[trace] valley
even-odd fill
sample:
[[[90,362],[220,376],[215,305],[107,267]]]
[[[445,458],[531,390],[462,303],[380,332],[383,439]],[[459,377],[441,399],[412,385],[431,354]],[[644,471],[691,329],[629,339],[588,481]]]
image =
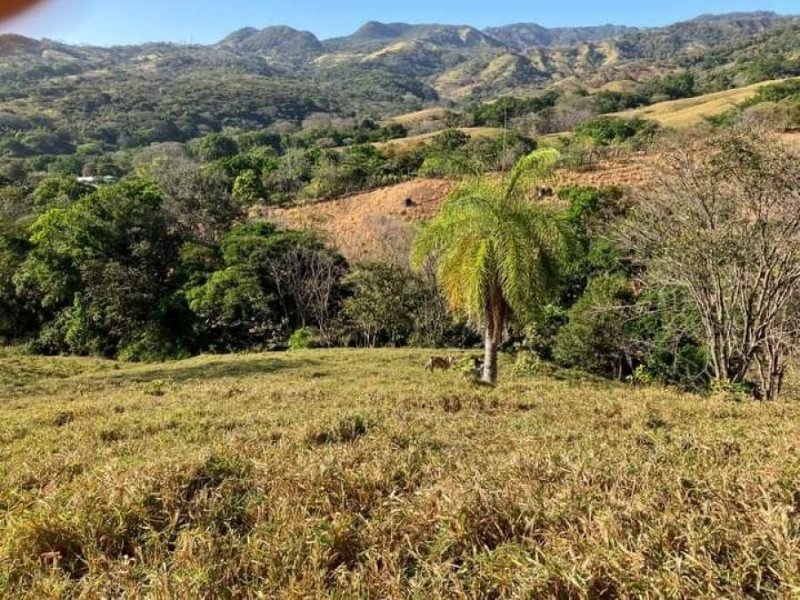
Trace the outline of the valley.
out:
[[[800,170],[800,16],[760,11],[704,15],[667,25],[544,27],[531,21],[490,26],[369,21],[347,36],[328,38],[287,24],[241,28],[215,42],[97,46],[0,34],[0,598],[376,598],[403,599],[788,598],[800,591]],[[211,15],[209,3],[193,3],[191,16],[160,3],[156,11],[177,31]],[[319,15],[367,13],[356,5],[320,5]],[[155,19],[148,2],[135,9]]]

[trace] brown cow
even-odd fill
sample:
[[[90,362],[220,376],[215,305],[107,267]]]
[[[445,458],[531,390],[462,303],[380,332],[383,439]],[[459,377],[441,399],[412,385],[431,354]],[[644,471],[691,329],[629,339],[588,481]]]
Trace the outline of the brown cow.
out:
[[[438,357],[434,356],[429,359],[425,367],[427,371],[434,372],[437,368],[445,371],[450,369],[454,363],[454,359],[450,357]]]

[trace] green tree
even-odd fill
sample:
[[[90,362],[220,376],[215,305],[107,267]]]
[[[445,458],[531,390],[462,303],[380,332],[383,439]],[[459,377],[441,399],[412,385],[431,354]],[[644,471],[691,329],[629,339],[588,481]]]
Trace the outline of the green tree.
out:
[[[658,133],[659,127],[656,122],[639,118],[626,119],[615,117],[602,116],[588,120],[575,127],[575,139],[580,140],[589,140],[600,146],[606,146],[617,145],[629,142],[635,145],[649,141]]]
[[[630,335],[632,306],[635,300],[631,282],[622,275],[602,274],[590,281],[584,294],[569,311],[567,324],[560,330],[556,339],[554,354],[558,361],[568,367],[577,367],[602,375],[613,375],[617,380],[632,372],[634,365],[634,344]]]
[[[13,279],[18,291],[37,304],[53,324],[59,325],[67,347],[52,347],[52,351],[92,352],[114,357],[128,345],[139,342],[148,329],[161,330],[165,335],[153,347],[160,352],[173,342],[178,343],[173,326],[178,321],[172,296],[176,290],[179,242],[162,209],[163,200],[157,188],[149,182],[135,179],[104,187],[64,208],[50,209],[39,217],[30,229],[32,249]]]
[[[233,350],[268,345],[284,340],[287,333],[296,328],[314,326],[323,333],[329,331],[329,317],[338,310],[342,294],[340,282],[346,270],[344,259],[324,246],[315,236],[299,231],[277,231],[274,225],[266,222],[251,222],[236,226],[220,240],[222,265],[206,280],[186,291],[190,306],[201,322],[205,344],[215,350]],[[192,250],[190,262],[208,263],[203,254]]]
[[[264,188],[258,173],[251,169],[247,169],[237,176],[233,184],[232,197],[239,205],[246,206],[251,205],[259,200],[264,198],[265,194]]]
[[[206,136],[194,142],[193,149],[198,158],[204,162],[208,162],[231,157],[236,155],[239,150],[236,141],[223,134],[215,133]]]
[[[62,175],[51,175],[42,180],[36,188],[33,194],[33,199],[35,207],[40,210],[45,210],[55,207],[65,207],[91,191],[91,189],[79,183],[75,177]]]
[[[421,267],[429,257],[436,263],[439,283],[452,309],[463,314],[483,331],[485,349],[484,382],[496,384],[498,349],[514,316],[523,317],[535,314],[555,288],[561,258],[568,242],[560,222],[547,208],[529,203],[527,192],[531,183],[547,174],[557,162],[559,155],[556,150],[546,149],[534,152],[519,161],[506,185],[484,178],[465,183],[448,198],[439,216],[421,231],[414,245],[413,263]]]
[[[444,152],[457,150],[463,147],[470,141],[470,135],[458,129],[447,129],[436,135],[431,141],[429,147],[430,153]]]
[[[30,332],[34,324],[34,316],[25,304],[24,299],[20,297],[13,282],[13,277],[23,263],[31,247],[27,241],[0,235],[0,339],[16,339]]]
[[[353,295],[344,302],[343,311],[357,333],[369,347],[374,347],[383,340],[395,346],[408,340],[414,328],[415,314],[422,300],[421,293],[421,282],[407,269],[388,263],[375,262],[357,265],[346,280],[353,289]]]

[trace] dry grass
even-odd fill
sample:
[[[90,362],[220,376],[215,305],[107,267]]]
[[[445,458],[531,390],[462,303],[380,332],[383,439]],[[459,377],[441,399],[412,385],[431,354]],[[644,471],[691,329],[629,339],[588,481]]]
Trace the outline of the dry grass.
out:
[[[438,122],[444,119],[448,112],[447,108],[435,107],[398,115],[386,120],[388,123],[392,122],[401,124],[405,126],[416,126],[422,123],[434,121]]]
[[[407,152],[425,145],[429,143],[434,137],[443,131],[438,130],[422,134],[374,144],[375,147],[384,150],[392,150],[396,152]],[[496,138],[502,136],[504,132],[503,128],[483,127],[467,127],[458,129],[472,138]]]
[[[783,133],[778,135],[781,141],[791,148],[797,151],[800,151],[800,132],[792,132],[788,133]]]
[[[0,488],[0,595],[7,597],[267,597],[271,598],[634,597],[787,597],[800,590],[800,405],[741,403],[564,377],[560,373],[518,378],[509,375],[496,390],[473,387],[454,373],[425,374],[426,351],[379,351],[313,351],[276,355],[206,357],[160,366],[128,366],[92,361],[65,379],[59,361],[19,358],[40,375],[19,385],[2,384]]]
[[[635,116],[655,120],[664,126],[680,128],[694,126],[702,123],[705,118],[718,116],[724,113],[754,96],[758,89],[766,85],[773,84],[780,80],[762,82],[746,87],[719,92],[696,97],[659,103],[638,109],[616,113],[615,116],[630,118]]]
[[[351,261],[356,261],[380,257],[403,241],[413,235],[415,222],[429,219],[437,214],[443,201],[454,186],[452,182],[434,179],[419,179],[330,201],[283,209],[270,210],[266,217],[286,227],[315,229],[320,232]],[[412,199],[413,206],[406,206],[406,199]]]
[[[564,169],[557,171],[555,178],[555,187],[561,187],[571,185],[587,186],[600,188],[610,186],[615,186],[627,189],[638,189],[646,185],[651,180],[653,168],[657,165],[658,157],[656,153],[622,151],[616,156],[612,156],[598,161],[590,166],[581,170]]]

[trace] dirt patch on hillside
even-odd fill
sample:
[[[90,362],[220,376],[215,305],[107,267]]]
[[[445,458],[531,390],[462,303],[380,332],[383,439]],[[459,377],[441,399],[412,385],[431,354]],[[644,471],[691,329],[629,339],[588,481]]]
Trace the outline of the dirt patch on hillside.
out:
[[[576,170],[562,170],[556,173],[555,180],[555,186],[559,188],[570,185],[601,187],[616,186],[628,189],[634,189],[642,187],[651,177],[652,171],[656,163],[656,157],[651,154],[640,153],[626,155],[615,158],[606,159],[584,169]]]
[[[800,151],[800,131],[796,131],[784,133],[779,135],[779,139],[784,143],[790,148],[796,151]]]
[[[320,232],[350,260],[355,261],[380,257],[393,252],[404,252],[414,231],[414,223],[432,218],[437,214],[444,199],[453,187],[453,182],[433,179],[418,179],[392,186],[335,200],[295,207],[268,211],[264,216],[285,227],[314,229]]]
[[[382,258],[389,256],[407,256],[417,223],[431,218],[437,214],[445,198],[454,186],[455,182],[433,179],[418,179],[396,185],[339,199],[284,209],[271,209],[260,215],[288,228],[307,228],[319,231],[351,261]],[[657,163],[657,156],[640,152],[602,160],[591,168],[556,172],[552,185],[556,190],[567,185],[591,186],[596,187],[617,186],[627,189],[639,189],[648,182]],[[782,134],[781,140],[800,150],[800,133]]]
[[[452,181],[433,179],[417,179],[408,182],[342,198],[283,209],[270,209],[259,215],[287,228],[312,229],[322,233],[328,242],[335,246],[351,261],[381,258],[391,255],[407,254],[417,223],[430,219],[437,214],[445,198],[455,185]],[[569,185],[604,187],[613,185],[628,188],[640,187],[647,181],[654,161],[652,156],[642,154],[601,161],[590,169],[558,172],[554,178],[553,187],[557,189]]]

